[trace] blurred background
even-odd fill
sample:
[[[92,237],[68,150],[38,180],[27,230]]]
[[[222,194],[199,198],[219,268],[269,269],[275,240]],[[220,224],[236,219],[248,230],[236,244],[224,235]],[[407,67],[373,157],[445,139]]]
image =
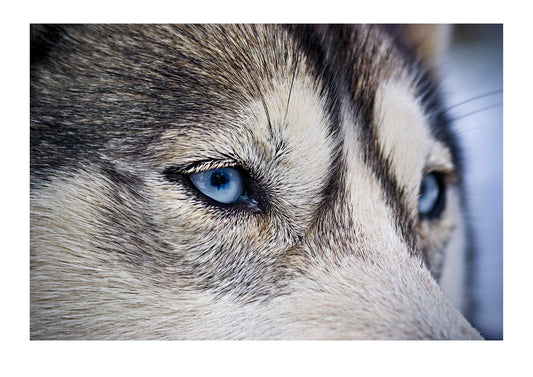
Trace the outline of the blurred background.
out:
[[[486,339],[503,339],[503,182],[502,177],[503,155],[503,26],[496,24],[490,25],[455,25],[452,45],[444,63],[444,92],[453,122],[465,150],[467,197],[470,208],[470,218],[474,233],[475,249],[472,255],[467,275],[470,282],[471,304],[467,311],[467,317]]]

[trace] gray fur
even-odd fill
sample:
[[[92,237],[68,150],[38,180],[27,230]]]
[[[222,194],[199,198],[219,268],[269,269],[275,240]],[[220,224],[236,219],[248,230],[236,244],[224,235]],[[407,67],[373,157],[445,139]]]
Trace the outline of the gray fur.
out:
[[[437,283],[448,246],[466,247],[462,206],[460,154],[441,108],[433,62],[426,67],[416,59],[417,49],[397,28],[372,26],[186,25],[73,25],[32,27],[31,113],[31,339],[386,339],[479,339],[479,335],[445,297]],[[191,173],[226,166],[242,169],[252,202],[226,206],[199,193],[188,177]],[[430,220],[419,217],[416,206],[421,177],[429,170],[444,174],[447,186],[447,207],[440,218]],[[405,94],[405,121],[394,127],[396,93]]]

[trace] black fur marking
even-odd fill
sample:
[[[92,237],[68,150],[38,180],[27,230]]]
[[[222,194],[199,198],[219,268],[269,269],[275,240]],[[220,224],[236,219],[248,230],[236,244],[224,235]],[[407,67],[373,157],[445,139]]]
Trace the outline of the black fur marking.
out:
[[[108,253],[115,253],[125,260],[135,268],[147,268],[153,273],[160,272],[169,266],[174,266],[182,261],[179,254],[171,253],[172,247],[161,240],[160,233],[166,225],[156,223],[151,215],[150,203],[144,195],[145,189],[144,184],[140,178],[117,169],[111,164],[102,164],[101,173],[106,180],[106,188],[108,192],[104,202],[99,206],[100,214],[100,232],[95,235],[94,247]],[[150,252],[152,250],[157,250],[157,256]]]
[[[366,163],[372,170],[383,187],[388,202],[395,214],[396,224],[404,240],[413,252],[417,251],[416,238],[414,228],[415,220],[410,218],[406,207],[405,192],[398,182],[390,167],[389,156],[384,156],[376,132],[374,113],[376,93],[378,85],[387,74],[386,70],[391,64],[388,60],[398,54],[394,51],[377,53],[382,40],[379,30],[372,27],[364,28],[352,28],[335,25],[331,28],[338,30],[339,34],[338,42],[340,51],[346,51],[344,58],[350,95],[354,102],[353,109],[353,116],[361,126],[358,132],[363,149],[363,157]],[[359,46],[357,49],[348,46]]]
[[[409,38],[406,38],[404,26],[400,25],[389,24],[380,26],[389,36],[394,42],[397,51],[402,56],[404,61],[409,62],[409,69],[416,71],[419,78],[416,83],[417,95],[430,118],[430,126],[434,137],[446,145],[450,149],[457,174],[460,183],[462,179],[463,169],[463,159],[456,134],[452,131],[451,122],[449,116],[443,105],[442,94],[436,82],[434,75],[423,66],[424,62],[416,54],[415,46],[409,43]]]
[[[320,94],[326,98],[326,112],[329,116],[328,129],[329,135],[334,142],[332,154],[332,160],[326,181],[325,189],[322,195],[322,200],[313,216],[315,226],[320,223],[326,214],[338,203],[345,186],[345,175],[346,167],[343,156],[343,140],[341,136],[340,105],[343,84],[342,80],[338,80],[343,74],[344,67],[336,60],[331,58],[331,52],[336,47],[330,48],[329,44],[337,39],[328,33],[321,25],[292,25],[287,27],[288,32],[296,39],[299,50],[307,57],[317,81],[322,84]]]
[[[433,136],[438,140],[447,146],[451,153],[453,162],[455,169],[455,176],[460,187],[463,183],[464,163],[464,158],[461,152],[457,135],[453,132],[451,122],[448,114],[444,108],[441,94],[438,88],[428,75],[423,75],[417,87],[422,103],[430,117],[430,128]]]
[[[189,29],[174,26],[171,32],[157,28],[143,34],[142,27],[126,26],[115,28],[108,26],[47,28],[32,39],[31,101],[31,160],[32,182],[43,180],[55,171],[70,165],[86,163],[88,157],[106,153],[108,158],[125,157],[132,161],[150,158],[149,148],[164,130],[170,127],[182,129],[216,127],[222,114],[230,118],[248,98],[261,98],[270,125],[270,118],[262,94],[277,69],[285,69],[289,50],[281,43],[268,44],[275,50],[250,53],[246,38],[267,38],[256,29],[237,28],[236,35],[226,35],[222,26],[211,29],[202,25]],[[387,56],[377,54],[378,30],[349,26],[297,25],[284,28],[295,39],[297,49],[305,56],[326,100],[329,134],[334,143],[331,165],[320,205],[313,217],[322,234],[330,231],[320,221],[329,216],[351,230],[350,217],[343,213],[332,213],[337,204],[345,202],[345,166],[340,115],[341,104],[349,93],[353,114],[361,128],[357,131],[364,147],[364,158],[384,188],[385,194],[396,215],[397,226],[412,250],[416,250],[413,219],[408,218],[405,206],[405,194],[390,170],[389,156],[383,156],[375,133],[374,100],[383,67],[390,65]],[[113,183],[110,198],[124,212],[118,212],[110,205],[104,209],[104,218],[110,226],[103,234],[113,228],[123,231],[122,236],[110,235],[113,248],[124,253],[134,266],[151,266],[156,273],[179,263],[182,267],[181,273],[191,281],[191,286],[229,294],[239,283],[238,297],[252,299],[254,295],[263,296],[283,280],[284,271],[275,260],[258,256],[253,248],[240,250],[231,262],[223,249],[215,253],[216,259],[207,264],[184,260],[183,255],[170,252],[170,246],[159,240],[158,229],[142,200],[134,200],[143,190],[141,182],[108,166],[103,172]],[[441,130],[440,125],[447,123],[436,96],[421,84],[421,93],[432,93],[423,99],[429,111],[436,113],[434,130],[440,139],[453,140],[453,134]],[[251,264],[278,272],[262,277],[252,275],[246,267]],[[121,225],[125,218],[132,221],[135,233],[127,236],[128,228]],[[273,28],[270,42],[283,38],[278,28]],[[162,174],[171,181],[176,178],[176,171],[167,170]],[[190,50],[180,47],[184,39],[195,46]],[[268,212],[268,198],[265,194],[260,204]],[[281,154],[286,148],[279,140],[275,150]],[[142,249],[159,251],[157,256],[142,253]],[[290,76],[294,79],[297,67],[296,62]],[[133,187],[127,194],[122,186]],[[163,37],[173,43],[162,43]],[[215,43],[218,48],[211,48],[209,43]],[[109,143],[119,146],[110,149]],[[253,283],[254,290],[246,289]],[[199,281],[192,282],[197,274]]]
[[[30,25],[30,60],[31,66],[33,66],[46,61],[49,52],[60,42],[64,35],[61,26],[55,25]]]
[[[417,219],[411,218],[406,207],[406,193],[399,184],[391,168],[390,156],[384,156],[376,132],[374,113],[376,92],[381,79],[388,76],[386,69],[391,69],[392,61],[396,57],[404,58],[413,52],[404,44],[400,44],[404,50],[399,51],[391,49],[388,53],[378,53],[382,39],[388,37],[379,28],[367,27],[356,27],[352,25],[299,25],[287,27],[289,31],[299,42],[299,47],[313,67],[316,79],[323,84],[323,93],[327,94],[328,113],[331,117],[330,132],[335,142],[333,157],[322,204],[316,214],[316,218],[320,219],[327,211],[334,207],[344,187],[344,172],[346,168],[342,157],[343,142],[340,137],[339,102],[344,90],[348,91],[353,102],[352,113],[360,127],[358,131],[363,149],[365,163],[369,165],[383,187],[387,201],[395,214],[397,228],[413,253],[417,253],[416,224]],[[431,107],[434,103],[427,101],[435,98],[433,85],[431,94],[425,103],[428,112],[433,111]],[[436,108],[441,104],[435,103]]]

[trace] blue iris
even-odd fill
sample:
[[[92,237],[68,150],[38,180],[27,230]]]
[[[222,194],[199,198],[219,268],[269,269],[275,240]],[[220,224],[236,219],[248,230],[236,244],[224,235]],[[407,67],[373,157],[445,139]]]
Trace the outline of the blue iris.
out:
[[[244,193],[245,186],[243,177],[241,172],[234,168],[220,168],[191,174],[190,178],[192,182],[198,190],[207,196],[216,201],[227,204],[236,203],[242,200]]]
[[[421,185],[419,201],[419,212],[422,216],[429,217],[436,217],[441,213],[444,207],[444,187],[441,176],[436,173],[429,173],[423,179]]]

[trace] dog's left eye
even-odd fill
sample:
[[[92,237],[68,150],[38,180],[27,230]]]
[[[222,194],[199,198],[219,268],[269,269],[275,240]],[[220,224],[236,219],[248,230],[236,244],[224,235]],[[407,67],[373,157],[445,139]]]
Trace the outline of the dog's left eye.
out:
[[[429,218],[434,218],[439,216],[445,208],[445,184],[441,174],[433,172],[433,173],[428,174],[423,178],[420,189],[419,204],[419,212],[422,217]]]
[[[231,204],[240,202],[245,199],[245,185],[243,175],[238,169],[226,167],[190,174],[190,178],[195,187],[202,193],[215,201],[226,204]]]

